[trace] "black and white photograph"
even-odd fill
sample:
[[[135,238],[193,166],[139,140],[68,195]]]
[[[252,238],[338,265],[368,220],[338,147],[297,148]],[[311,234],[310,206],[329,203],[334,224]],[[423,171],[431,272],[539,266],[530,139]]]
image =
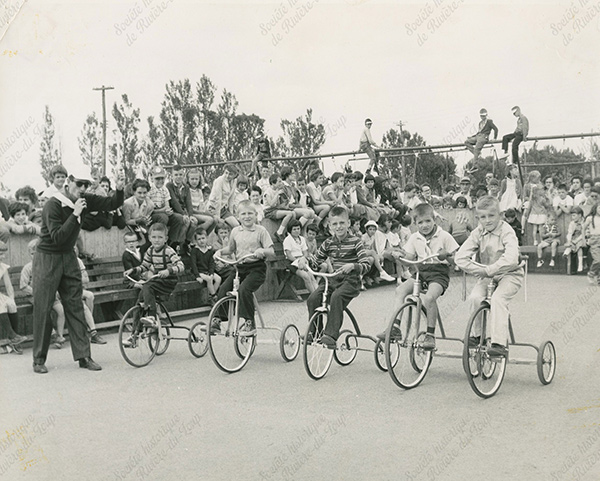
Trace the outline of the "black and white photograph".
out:
[[[600,8],[598,0],[547,1],[394,0],[146,0],[104,1],[0,0],[0,479],[100,481],[184,480],[235,481],[353,480],[458,481],[474,477],[494,481],[596,481],[600,479]]]

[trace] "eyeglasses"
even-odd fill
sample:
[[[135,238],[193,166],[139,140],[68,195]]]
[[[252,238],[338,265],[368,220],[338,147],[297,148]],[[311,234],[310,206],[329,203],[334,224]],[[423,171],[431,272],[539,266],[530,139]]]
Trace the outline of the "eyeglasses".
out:
[[[75,181],[75,185],[79,188],[86,187],[84,188],[88,188],[90,184],[89,182],[83,181]]]

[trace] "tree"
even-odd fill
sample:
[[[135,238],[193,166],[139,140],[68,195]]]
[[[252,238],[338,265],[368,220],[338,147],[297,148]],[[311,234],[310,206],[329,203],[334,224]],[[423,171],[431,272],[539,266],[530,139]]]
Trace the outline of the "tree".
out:
[[[160,114],[160,127],[163,137],[162,160],[167,164],[189,164],[196,163],[198,156],[198,144],[196,138],[196,134],[198,122],[198,108],[196,104],[189,79],[185,79],[176,83],[171,80],[166,86],[166,91]]]
[[[54,166],[60,164],[62,157],[60,143],[55,141],[55,130],[54,119],[49,110],[49,106],[46,105],[44,113],[44,127],[40,149],[40,156],[41,172],[47,186],[51,185],[50,171]]]
[[[96,168],[101,170],[102,166],[102,129],[94,111],[92,114],[88,115],[85,121],[80,135],[78,138],[79,148],[84,164],[89,165],[92,171]]]
[[[524,178],[524,182],[527,182],[527,178],[526,173],[532,170],[538,170],[543,177],[550,175],[554,177],[556,182],[563,183],[568,183],[573,175],[578,175],[585,177],[592,175],[591,162],[586,162],[585,154],[577,154],[569,148],[558,151],[553,145],[547,145],[542,149],[538,150],[535,142],[531,149],[525,151],[525,160],[522,164]],[[578,165],[570,165],[568,164],[579,163]],[[543,164],[557,164],[556,166]],[[535,164],[542,164],[539,166]]]
[[[221,125],[218,115],[213,109],[216,87],[206,75],[203,75],[200,80],[196,85],[196,98],[198,115],[197,132],[197,152],[198,154],[197,163],[208,162],[213,162],[218,155],[218,150],[215,146],[215,140]]]
[[[433,190],[441,194],[444,186],[450,183],[454,184],[454,178],[456,167],[453,157],[436,153],[430,150],[421,150],[417,152],[408,151],[404,156],[404,164],[406,168],[405,181],[420,184],[428,183]],[[427,145],[424,139],[417,133],[412,134],[405,130],[401,131],[391,129],[383,135],[382,148],[423,147]],[[382,157],[380,161],[380,174],[387,175],[402,175],[402,157]]]
[[[134,108],[129,100],[127,95],[123,94],[121,98],[122,104],[113,103],[112,115],[116,122],[117,128],[113,130],[113,138],[114,140],[109,149],[109,160],[113,168],[113,176],[117,174],[118,167],[121,166],[125,172],[126,181],[131,182],[135,178],[138,165],[140,159],[139,155],[141,148],[138,138],[139,125],[140,119],[140,110]]]
[[[317,154],[324,143],[326,135],[324,125],[320,123],[316,124],[312,122],[312,116],[313,110],[308,108],[304,117],[299,117],[294,121],[282,119],[280,125],[283,132],[283,136],[279,137],[275,144],[275,151],[277,156],[289,156],[293,157]],[[302,161],[300,162],[295,162],[295,168],[303,170],[307,163]]]

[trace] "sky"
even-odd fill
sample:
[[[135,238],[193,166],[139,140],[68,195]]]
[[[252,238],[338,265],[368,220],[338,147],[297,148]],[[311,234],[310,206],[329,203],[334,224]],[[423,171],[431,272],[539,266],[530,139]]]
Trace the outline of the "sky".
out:
[[[600,131],[600,4],[591,0],[535,3],[507,0],[498,3],[451,0],[429,0],[418,3],[359,0],[338,1],[290,0],[275,2],[215,2],[175,0],[99,1],[0,0],[0,181],[12,190],[26,184],[43,187],[39,164],[39,146],[45,104],[54,116],[65,164],[70,170],[81,165],[77,139],[86,116],[94,111],[101,117],[101,93],[91,89],[105,85],[115,87],[107,92],[108,130],[115,127],[109,109],[125,93],[144,118],[158,115],[168,80],[190,79],[194,85],[205,73],[221,91],[225,88],[236,95],[240,112],[254,113],[266,119],[266,135],[279,137],[281,119],[295,119],[312,107],[314,119],[324,123],[328,136],[321,153],[356,150],[365,117],[373,118],[372,134],[377,142],[401,120],[410,132],[418,132],[430,144],[462,142],[476,127],[479,109],[485,107],[503,134],[514,131],[513,105],[519,105],[530,121],[530,136]],[[577,139],[554,144],[585,152],[590,142]],[[459,166],[468,160],[467,154],[456,154]]]

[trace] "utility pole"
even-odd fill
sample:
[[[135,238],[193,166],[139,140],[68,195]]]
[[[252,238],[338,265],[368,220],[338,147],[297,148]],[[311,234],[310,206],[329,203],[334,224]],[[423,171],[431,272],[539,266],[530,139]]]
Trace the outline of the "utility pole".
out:
[[[400,159],[401,163],[401,179],[402,187],[404,190],[404,188],[406,184],[406,166],[405,159],[404,155],[401,155]],[[399,127],[400,133],[400,137],[401,145],[403,148],[404,144],[403,127],[406,124],[401,120],[395,124]]]
[[[98,88],[94,88],[92,89],[98,91],[98,90],[102,91],[102,130],[103,134],[102,155],[102,175],[106,175],[106,129],[107,125],[106,120],[106,112],[105,91],[115,89],[112,87],[107,87],[103,85],[102,87]]]

